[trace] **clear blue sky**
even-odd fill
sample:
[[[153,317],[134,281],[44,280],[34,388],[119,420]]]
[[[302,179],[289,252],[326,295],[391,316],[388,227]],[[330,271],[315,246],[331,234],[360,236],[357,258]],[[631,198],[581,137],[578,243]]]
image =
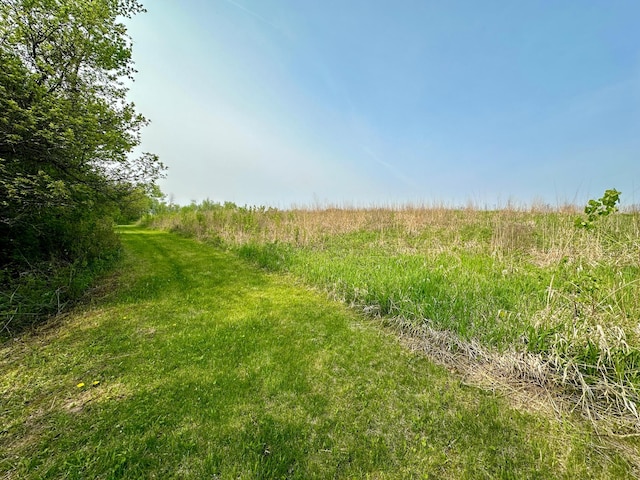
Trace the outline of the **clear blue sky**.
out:
[[[129,22],[138,74],[129,96],[153,123],[143,132],[143,149],[159,154],[170,170],[160,187],[178,203],[205,200],[285,207],[295,204],[327,203],[361,205],[413,202],[441,202],[452,206],[470,201],[482,206],[543,201],[553,205],[599,197],[608,187],[622,190],[624,203],[640,203],[640,0],[447,0],[148,0],[148,12]]]

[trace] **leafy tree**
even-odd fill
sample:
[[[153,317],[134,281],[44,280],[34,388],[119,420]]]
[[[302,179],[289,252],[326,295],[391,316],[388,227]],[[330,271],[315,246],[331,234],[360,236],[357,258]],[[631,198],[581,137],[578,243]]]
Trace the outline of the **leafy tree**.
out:
[[[154,191],[155,182],[163,173],[164,167],[155,155],[146,153],[136,157],[131,154],[140,143],[140,131],[148,122],[126,98],[127,89],[123,81],[134,74],[131,45],[123,20],[144,10],[137,0],[0,0],[0,279],[13,278],[27,266],[39,261],[63,260],[68,262],[87,261],[100,256],[114,244],[110,220],[137,194]]]
[[[124,199],[119,208],[119,211],[115,219],[119,224],[129,224],[140,220],[145,214],[154,212],[161,204],[165,196],[163,192],[157,187],[150,190],[141,188],[135,189]]]
[[[130,41],[120,20],[143,10],[137,1],[97,0],[0,0],[0,200],[0,253],[5,264],[19,255],[46,255],[69,246],[49,238],[52,229],[73,229],[69,222],[79,218],[92,222],[109,214],[134,191],[151,186],[164,169],[155,155],[147,154],[132,159],[131,152],[139,143],[139,131],[147,122],[125,98],[127,90],[121,80],[133,74]]]

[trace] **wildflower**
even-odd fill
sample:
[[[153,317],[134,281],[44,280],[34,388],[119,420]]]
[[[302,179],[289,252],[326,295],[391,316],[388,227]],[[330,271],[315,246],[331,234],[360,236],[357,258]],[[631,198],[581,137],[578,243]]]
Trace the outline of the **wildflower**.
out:
[[[99,385],[100,383],[100,381],[96,380],[92,382],[92,386],[94,386],[94,387]]]
[[[77,384],[77,388],[83,388],[85,385],[85,383],[81,382]]]

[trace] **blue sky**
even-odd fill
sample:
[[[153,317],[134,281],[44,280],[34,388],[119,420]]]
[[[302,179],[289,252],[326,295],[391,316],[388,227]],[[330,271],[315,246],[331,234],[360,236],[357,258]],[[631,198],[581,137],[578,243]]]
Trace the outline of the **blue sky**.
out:
[[[156,0],[145,2],[148,12],[128,22],[138,74],[129,94],[139,110],[153,122],[143,133],[143,150],[157,153],[170,170],[160,186],[176,203],[209,200],[282,207],[317,204],[360,205],[415,203],[499,205],[540,201],[554,205],[600,197],[607,187],[621,190],[625,204],[640,203],[640,3],[636,0],[475,1],[387,0]]]

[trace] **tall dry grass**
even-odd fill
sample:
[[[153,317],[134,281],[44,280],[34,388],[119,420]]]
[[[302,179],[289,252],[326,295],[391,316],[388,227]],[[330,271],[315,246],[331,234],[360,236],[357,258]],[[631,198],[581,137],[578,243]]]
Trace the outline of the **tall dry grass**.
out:
[[[368,232],[374,233],[378,244],[424,254],[454,249],[463,249],[504,257],[517,253],[529,255],[534,262],[544,266],[560,261],[596,263],[602,261],[613,262],[619,265],[638,265],[637,249],[640,245],[640,217],[637,213],[614,216],[603,221],[606,225],[594,232],[576,229],[574,221],[580,210],[576,207],[567,205],[554,209],[546,205],[535,205],[531,207],[512,207],[494,211],[480,210],[472,206],[462,209],[435,206],[431,207],[406,206],[366,208],[301,208],[288,210],[260,207],[241,207],[205,202],[200,205],[169,209],[166,213],[146,217],[142,222],[149,227],[178,232],[204,240],[218,240],[228,245],[263,244],[280,242],[301,247],[322,247],[330,238],[351,233]]]

